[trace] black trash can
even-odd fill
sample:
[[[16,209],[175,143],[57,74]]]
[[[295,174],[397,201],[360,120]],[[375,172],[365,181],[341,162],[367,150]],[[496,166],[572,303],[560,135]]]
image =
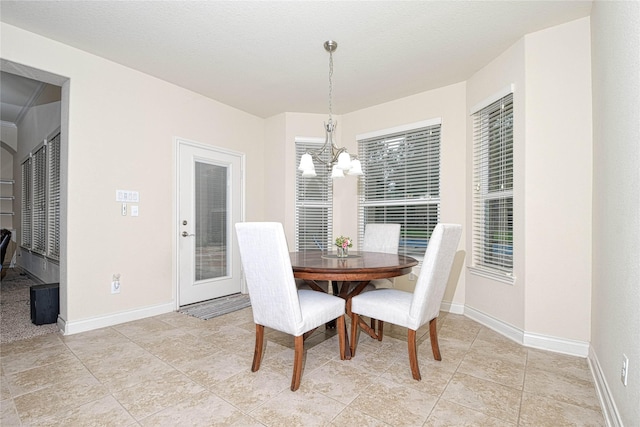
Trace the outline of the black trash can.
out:
[[[56,323],[59,312],[59,283],[52,283],[50,284],[34,285],[30,287],[30,304],[31,322],[37,325]]]

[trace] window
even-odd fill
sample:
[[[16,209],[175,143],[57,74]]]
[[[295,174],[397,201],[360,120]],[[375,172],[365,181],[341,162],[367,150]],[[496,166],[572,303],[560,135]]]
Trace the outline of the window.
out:
[[[301,172],[297,170],[296,181],[296,212],[295,216],[296,234],[296,250],[300,251],[309,250],[327,250],[331,247],[332,231],[332,183],[330,175],[330,169],[321,164],[316,164],[316,177],[302,177]],[[296,139],[296,168],[302,156],[309,150],[318,150],[325,140]],[[329,158],[327,153],[323,153],[322,158],[328,162]]]
[[[55,136],[38,147],[22,165],[21,169],[22,179],[22,221],[21,246],[52,259],[59,259],[60,251],[60,135],[59,131]]]
[[[473,113],[473,153],[474,157],[473,164],[473,266],[476,273],[512,283],[513,260],[513,94],[510,93]]]
[[[364,176],[359,179],[359,242],[363,242],[364,228],[367,223],[401,223],[401,236],[399,244],[399,253],[412,256],[423,257],[431,234],[439,220],[440,210],[440,156],[441,122],[437,119],[400,128],[358,136],[359,157],[363,165]]]

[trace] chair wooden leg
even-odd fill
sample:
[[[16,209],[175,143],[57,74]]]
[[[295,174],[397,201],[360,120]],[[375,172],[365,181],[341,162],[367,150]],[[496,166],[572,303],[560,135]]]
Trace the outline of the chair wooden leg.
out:
[[[337,319],[337,324],[339,339],[340,356],[341,360],[346,360],[346,331],[345,320],[344,315],[339,316]]]
[[[256,324],[256,333],[254,355],[253,362],[251,370],[254,372],[258,371],[260,367],[263,349],[264,329],[263,325]]]
[[[304,350],[304,339],[302,335],[294,337],[294,360],[293,373],[291,385],[291,391],[295,391],[299,388],[301,379],[302,371],[302,366]]]
[[[357,345],[358,339],[359,325],[358,327],[359,319],[359,315],[355,313],[352,313],[351,318],[351,328],[350,347],[351,357],[354,357]]]
[[[377,332],[378,341],[382,341],[383,337],[383,328],[384,322],[380,320],[377,321],[378,325],[378,334]]]
[[[437,333],[436,324],[437,318],[435,318],[430,321],[429,325],[430,329],[430,338],[434,359],[439,361],[441,360],[441,356],[439,348]]]
[[[415,380],[421,380],[421,377],[418,364],[417,356],[416,335],[416,331],[408,328],[408,349],[410,364],[412,375]]]

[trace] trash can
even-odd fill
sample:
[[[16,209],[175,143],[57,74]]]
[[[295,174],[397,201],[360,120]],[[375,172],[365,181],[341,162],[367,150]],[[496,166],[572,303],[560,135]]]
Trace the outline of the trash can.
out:
[[[35,285],[30,287],[30,304],[31,322],[37,325],[56,323],[59,312],[59,283]]]

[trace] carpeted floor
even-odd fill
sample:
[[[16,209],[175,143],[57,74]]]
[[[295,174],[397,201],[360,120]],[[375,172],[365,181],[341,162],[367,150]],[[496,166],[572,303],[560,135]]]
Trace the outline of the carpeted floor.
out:
[[[39,326],[32,324],[30,316],[30,285],[38,284],[27,276],[21,273],[18,269],[8,269],[7,275],[0,283],[0,343],[5,344],[11,342],[46,334],[56,333],[58,329],[56,324],[39,325]]]

